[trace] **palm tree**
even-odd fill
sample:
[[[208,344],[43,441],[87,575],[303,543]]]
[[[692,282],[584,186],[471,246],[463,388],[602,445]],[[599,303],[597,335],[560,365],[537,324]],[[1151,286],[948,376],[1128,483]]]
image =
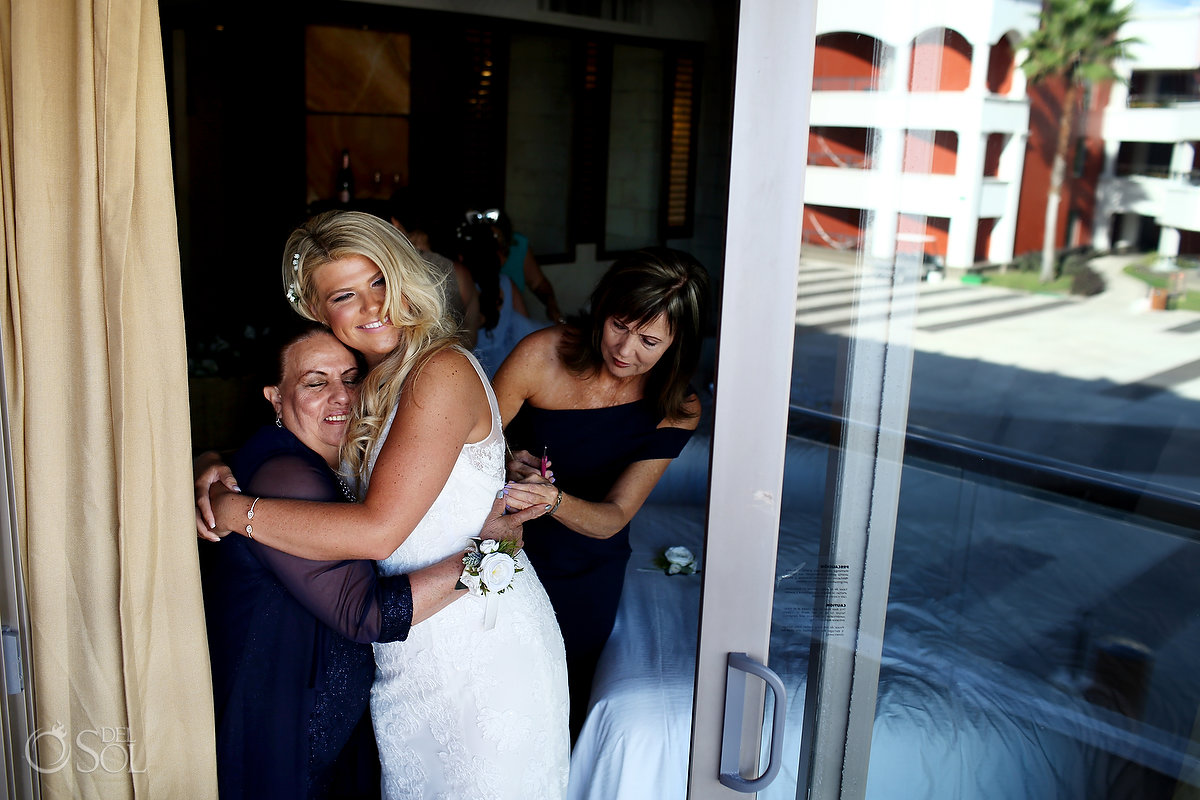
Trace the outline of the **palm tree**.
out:
[[[1055,273],[1055,248],[1058,216],[1067,151],[1074,126],[1080,89],[1097,82],[1120,79],[1111,66],[1114,60],[1126,56],[1127,47],[1136,39],[1117,39],[1117,33],[1130,17],[1133,5],[1114,9],[1114,0],[1044,0],[1038,29],[1026,39],[1024,46],[1028,54],[1022,66],[1030,85],[1055,77],[1063,79],[1065,90],[1047,200],[1040,281],[1052,281]]]

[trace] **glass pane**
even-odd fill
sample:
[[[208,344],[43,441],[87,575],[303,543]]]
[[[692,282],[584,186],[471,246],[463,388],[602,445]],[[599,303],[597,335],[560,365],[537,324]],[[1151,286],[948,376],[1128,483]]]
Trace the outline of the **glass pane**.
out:
[[[660,48],[615,45],[612,56],[612,88],[605,241],[605,249],[610,252],[639,249],[659,241],[659,229],[663,144],[663,80],[664,54]]]
[[[515,34],[511,38],[505,197],[506,209],[518,230],[526,235],[540,258],[571,253],[568,237],[569,184],[573,114],[570,68],[571,43],[568,38]]]
[[[1175,798],[1199,792],[1200,685],[1193,666],[1200,662],[1200,434],[1200,368],[1194,336],[1200,335],[1200,280],[1187,254],[1200,253],[1200,224],[1190,210],[1195,144],[1174,125],[1193,114],[1175,96],[1195,88],[1200,62],[1193,54],[1167,58],[1161,75],[1137,68],[1135,58],[1165,51],[1176,32],[1158,16],[1135,17],[1120,33],[1145,41],[1115,66],[1144,101],[1127,104],[1123,87],[1090,90],[1066,149],[1052,281],[1039,281],[1042,234],[1064,92],[1025,81],[1017,56],[1034,32],[1039,3],[999,1],[946,8],[917,24],[909,2],[884,13],[877,2],[820,4],[793,372],[792,410],[770,662],[790,690],[784,773],[762,798],[826,796],[807,784],[799,736],[814,640],[859,639],[855,672],[877,669],[868,755],[843,777],[871,798]],[[887,594],[882,644],[841,605],[863,563],[832,560],[820,549],[848,492],[863,491],[837,470],[859,454],[842,450],[848,387],[875,367],[855,338],[873,325],[891,353],[912,352],[910,391],[883,397],[883,414],[908,421],[893,524],[876,526],[889,499],[868,486],[873,522],[862,548],[891,539],[890,576],[865,590]],[[1175,17],[1176,24],[1200,28],[1200,9]],[[891,465],[881,456],[865,482],[880,481]]]

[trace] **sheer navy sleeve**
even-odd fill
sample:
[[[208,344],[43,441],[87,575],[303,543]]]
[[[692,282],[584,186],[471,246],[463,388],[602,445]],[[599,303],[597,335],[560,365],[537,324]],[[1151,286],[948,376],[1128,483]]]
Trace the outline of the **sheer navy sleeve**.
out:
[[[251,540],[249,545],[256,558],[279,579],[296,600],[320,621],[350,640],[362,643],[405,640],[412,622],[413,602],[408,575],[378,576],[371,560],[315,561],[299,558]],[[327,475],[300,457],[282,455],[270,459],[259,468],[243,491],[250,496],[277,497],[321,501],[335,501],[341,498]]]

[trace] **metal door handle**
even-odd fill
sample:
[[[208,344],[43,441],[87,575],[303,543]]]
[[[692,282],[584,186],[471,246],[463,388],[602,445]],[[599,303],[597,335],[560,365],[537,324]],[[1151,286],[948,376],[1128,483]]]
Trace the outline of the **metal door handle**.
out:
[[[720,783],[731,789],[744,793],[754,793],[767,787],[776,777],[781,767],[786,713],[786,691],[782,681],[775,672],[743,653],[729,653],[727,663],[727,683],[719,778]],[[772,690],[774,697],[771,742],[768,764],[762,775],[753,779],[742,778],[738,767],[741,745],[741,735],[745,705],[745,674],[754,675],[762,679]],[[736,671],[744,674],[739,676]]]

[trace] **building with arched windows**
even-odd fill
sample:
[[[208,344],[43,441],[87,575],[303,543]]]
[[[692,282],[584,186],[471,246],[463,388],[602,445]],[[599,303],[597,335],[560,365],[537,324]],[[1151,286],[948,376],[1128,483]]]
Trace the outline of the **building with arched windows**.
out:
[[[819,4],[803,237],[808,244],[846,250],[861,243],[877,259],[920,247],[925,253],[956,268],[982,261],[1005,261],[1013,258],[1017,229],[1017,213],[1029,125],[1029,102],[1017,60],[1021,39],[1035,28],[1038,4],[1030,0],[999,0],[968,4],[945,1],[922,5],[922,15],[893,19],[883,2],[875,15],[835,4]]]
[[[1094,226],[1097,248],[1123,247],[1156,250],[1164,257],[1200,253],[1200,176],[1196,143],[1200,138],[1200,9],[1145,11],[1130,21],[1122,35],[1139,39],[1131,48],[1131,58],[1115,65],[1125,82],[1113,85],[1101,120],[1104,145],[1103,170],[1098,184]]]
[[[863,248],[875,258],[888,259],[898,252],[919,251],[954,270],[984,263],[1006,263],[1020,254],[1042,249],[1046,198],[1064,91],[1058,80],[1028,88],[1020,68],[1022,40],[1036,27],[1040,4],[1034,0],[998,0],[969,4],[946,2],[922,3],[921,14],[898,17],[882,2],[871,15],[836,4],[819,5],[804,218],[805,244],[836,250]],[[1120,35],[1135,39],[1129,58],[1114,65],[1124,81],[1089,88],[1078,112],[1069,152],[1056,235],[1057,247],[1157,249],[1164,257],[1200,252],[1200,184],[1196,143],[1200,138],[1200,8],[1138,11]]]

